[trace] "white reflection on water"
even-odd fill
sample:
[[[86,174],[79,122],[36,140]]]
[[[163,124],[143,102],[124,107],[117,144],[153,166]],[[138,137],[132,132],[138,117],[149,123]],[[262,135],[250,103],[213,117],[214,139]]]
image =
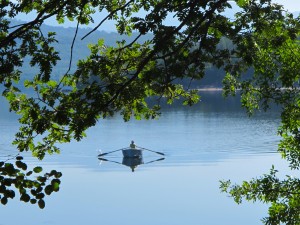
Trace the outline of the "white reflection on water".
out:
[[[276,147],[279,139],[276,135],[276,128],[279,124],[278,113],[260,114],[250,119],[245,114],[231,105],[216,104],[207,108],[196,107],[188,110],[165,110],[160,120],[144,121],[132,121],[125,123],[118,117],[99,122],[97,126],[88,131],[88,137],[81,142],[61,146],[62,150],[61,155],[47,156],[45,160],[39,163],[46,168],[59,170],[63,172],[61,190],[46,199],[46,208],[40,211],[37,207],[14,200],[6,206],[1,206],[1,224],[10,225],[21,223],[25,225],[45,224],[54,225],[79,225],[86,224],[91,225],[148,224],[181,225],[185,224],[192,225],[205,224],[210,225],[245,225],[260,224],[259,220],[265,215],[267,207],[261,204],[253,204],[245,203],[239,206],[219,191],[219,179],[230,179],[238,182],[267,173],[274,163],[278,169],[286,169],[285,163],[276,152]],[[166,154],[165,159],[149,164],[141,164],[133,174],[130,168],[120,164],[103,161],[100,165],[97,156],[99,149],[106,152],[128,146],[132,139],[139,145]],[[16,119],[6,118],[0,120],[1,143],[0,141],[1,155],[7,155],[14,148],[9,144],[17,127]],[[122,163],[121,152],[107,155],[107,159]],[[144,161],[155,160],[162,156],[149,152],[145,152]],[[38,162],[27,155],[27,161],[32,165]]]

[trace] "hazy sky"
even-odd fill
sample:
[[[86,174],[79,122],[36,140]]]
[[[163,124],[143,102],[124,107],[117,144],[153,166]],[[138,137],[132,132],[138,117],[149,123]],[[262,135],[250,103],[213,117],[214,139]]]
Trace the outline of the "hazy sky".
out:
[[[282,5],[284,5],[287,10],[291,12],[300,11],[300,0],[274,0],[274,2],[276,2]]]
[[[286,9],[291,12],[294,12],[299,11],[300,13],[300,0],[272,0],[275,2],[284,5],[285,9]],[[112,21],[106,21],[100,28],[100,30],[111,31],[115,31],[115,28]],[[34,19],[36,15],[33,13],[28,14],[16,17],[21,20],[32,20]],[[99,13],[93,18],[95,18],[96,24],[104,18],[104,13]],[[57,26],[58,25],[54,18],[51,18],[46,21],[46,24],[51,25]],[[66,20],[66,23],[61,26],[67,27],[72,26],[76,26],[76,23],[74,22],[70,22]],[[95,26],[95,24],[90,24],[89,27],[91,27]]]

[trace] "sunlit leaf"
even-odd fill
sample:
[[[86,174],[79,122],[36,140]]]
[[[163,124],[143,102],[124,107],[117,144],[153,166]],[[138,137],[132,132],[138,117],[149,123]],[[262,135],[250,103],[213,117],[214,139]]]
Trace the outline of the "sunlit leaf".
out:
[[[38,173],[42,172],[43,168],[42,170],[42,167],[36,167],[32,170],[36,173]]]

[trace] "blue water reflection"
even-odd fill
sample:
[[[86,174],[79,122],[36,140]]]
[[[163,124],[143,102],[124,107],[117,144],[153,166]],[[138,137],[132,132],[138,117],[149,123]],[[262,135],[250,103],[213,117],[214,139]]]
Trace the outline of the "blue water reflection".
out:
[[[61,146],[62,151],[60,155],[47,156],[44,161],[40,162],[26,154],[27,162],[32,166],[38,163],[49,170],[54,168],[63,172],[61,191],[46,199],[46,208],[42,210],[28,204],[22,203],[17,200],[12,201],[6,206],[1,206],[1,220],[0,224],[13,225],[20,223],[27,225],[47,224],[52,225],[80,225],[84,224],[93,225],[117,225],[121,224],[140,225],[154,224],[175,225],[197,225],[201,224],[210,225],[238,225],[243,224],[247,225],[258,224],[260,219],[266,214],[266,206],[259,204],[249,204],[237,205],[218,189],[220,179],[231,179],[237,182],[257,176],[267,172],[273,163],[280,169],[286,168],[285,163],[275,151],[279,140],[276,134],[276,128],[279,124],[279,114],[277,110],[266,113],[262,113],[250,118],[239,107],[238,101],[232,99],[227,102],[223,101],[219,95],[209,94],[205,97],[204,93],[202,105],[186,109],[179,107],[174,109],[164,108],[160,120],[140,121],[133,120],[125,124],[119,116],[101,121],[87,132],[87,138],[80,142],[74,142]],[[131,168],[124,166],[121,152],[117,152],[107,155],[103,161],[98,159],[99,150],[107,152],[129,146],[131,140],[135,140],[137,145],[166,154],[164,160],[159,160],[162,156],[151,152],[145,152],[142,162],[135,169],[135,173],[131,173]],[[3,112],[0,122],[1,139],[0,144],[0,156],[3,157],[16,151],[10,143],[18,126],[15,117]]]

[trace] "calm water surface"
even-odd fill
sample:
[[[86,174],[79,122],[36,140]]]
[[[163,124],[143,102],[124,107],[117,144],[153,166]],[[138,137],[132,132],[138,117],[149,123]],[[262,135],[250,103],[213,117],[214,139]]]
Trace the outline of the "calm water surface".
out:
[[[266,113],[262,113],[250,118],[239,108],[237,100],[222,101],[221,96],[214,94],[204,94],[203,103],[192,108],[168,108],[163,110],[160,120],[142,121],[133,120],[125,124],[119,116],[101,122],[87,132],[88,137],[81,142],[61,146],[62,151],[60,155],[47,156],[43,162],[37,162],[27,154],[27,162],[33,166],[38,163],[47,169],[56,169],[63,172],[61,190],[46,199],[46,208],[41,210],[36,206],[20,202],[16,199],[9,202],[7,206],[0,206],[0,212],[1,216],[0,225],[13,225],[17,224],[30,225],[48,224],[53,225],[97,225],[101,224],[106,225],[151,225],[246,225],[261,224],[260,219],[267,213],[267,206],[258,203],[252,204],[246,202],[241,205],[236,205],[232,200],[219,190],[219,179],[229,179],[238,182],[267,173],[273,164],[279,169],[284,171],[287,167],[285,163],[276,152],[276,147],[279,139],[276,135],[276,128],[279,123],[278,112],[274,111]],[[130,168],[122,164],[122,159],[120,151],[109,155],[105,159],[113,162],[97,160],[98,151],[107,152],[129,146],[130,140],[135,140],[137,145],[156,151],[165,153],[165,159],[150,163],[161,158],[161,155],[149,152],[145,152],[143,164],[138,166],[133,174]],[[9,144],[18,126],[15,117],[3,112],[0,119],[0,152],[2,157],[12,153],[15,149]]]

